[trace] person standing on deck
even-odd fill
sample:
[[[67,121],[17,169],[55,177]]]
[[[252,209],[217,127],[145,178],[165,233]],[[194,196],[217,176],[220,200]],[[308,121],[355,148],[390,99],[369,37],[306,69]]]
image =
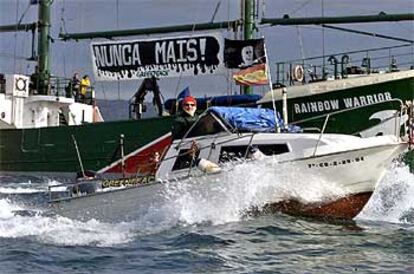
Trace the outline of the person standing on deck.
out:
[[[181,107],[181,113],[177,116],[175,120],[174,120],[172,132],[173,139],[178,139],[182,138],[187,131],[193,124],[198,118],[198,115],[196,114],[197,106],[197,102],[195,98],[191,96],[187,96],[182,100]]]
[[[83,103],[87,102],[86,101],[86,94],[90,85],[90,80],[88,75],[84,75],[80,82],[80,96],[82,99]]]
[[[79,96],[78,95],[80,91],[80,78],[78,73],[76,72],[75,72],[72,78],[71,82],[72,88],[72,92],[75,96],[75,98]]]

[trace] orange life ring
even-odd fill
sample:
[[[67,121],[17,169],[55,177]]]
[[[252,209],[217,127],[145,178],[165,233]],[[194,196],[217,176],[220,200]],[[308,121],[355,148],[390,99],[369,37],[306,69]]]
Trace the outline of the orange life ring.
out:
[[[304,77],[304,70],[302,66],[300,65],[296,65],[293,70],[293,76],[294,80],[301,82],[303,81]]]

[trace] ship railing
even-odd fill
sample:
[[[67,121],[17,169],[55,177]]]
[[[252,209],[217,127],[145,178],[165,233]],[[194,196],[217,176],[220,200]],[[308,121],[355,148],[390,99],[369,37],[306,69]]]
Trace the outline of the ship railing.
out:
[[[352,135],[360,135],[361,131],[369,130],[369,129],[388,122],[392,119],[394,120],[394,125],[393,134],[398,137],[404,136],[408,133],[409,129],[408,123],[401,124],[400,121],[403,121],[404,116],[408,115],[407,105],[403,103],[403,101],[399,99],[392,99],[379,102],[373,103],[369,105],[354,107],[331,112],[295,121],[290,123],[290,125],[298,125],[310,122],[312,121],[323,120],[323,124],[321,128],[317,126],[311,127],[305,127],[302,129],[306,132],[318,132],[323,135],[327,126],[328,122],[334,120],[336,116],[341,114],[375,106],[376,105],[387,103],[395,103],[399,105],[399,109],[394,109],[394,113],[392,116],[380,121],[379,123],[374,125],[371,127],[362,129],[358,131],[350,133]]]
[[[5,94],[6,90],[6,81],[4,77],[4,74],[0,74],[0,93],[1,93]]]
[[[93,86],[87,88],[85,96],[82,96],[79,92],[79,88],[74,87],[72,84],[72,80],[67,78],[57,77],[50,77],[50,90],[49,94],[56,96],[60,96],[68,98],[73,98],[76,102],[88,104],[93,106],[95,99],[95,90]]]
[[[354,77],[364,75],[375,73],[386,73],[410,69],[414,69],[414,44],[405,44],[403,45],[376,48],[347,52],[342,52],[329,55],[319,56],[280,62],[276,63],[276,77],[274,82],[276,86],[287,86],[300,85],[313,82]]]

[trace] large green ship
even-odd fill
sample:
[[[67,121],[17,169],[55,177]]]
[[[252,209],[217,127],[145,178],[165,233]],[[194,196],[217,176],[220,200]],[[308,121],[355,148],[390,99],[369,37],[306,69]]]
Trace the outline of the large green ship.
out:
[[[330,81],[324,81],[274,89],[272,93],[267,94],[257,103],[265,107],[271,107],[274,99],[277,108],[282,110],[283,96],[285,92],[287,99],[288,121],[306,128],[323,129],[327,132],[353,134],[358,134],[364,137],[386,134],[395,129],[394,122],[391,118],[396,115],[407,102],[412,102],[414,98],[414,70],[410,70],[380,74],[373,74],[361,76],[354,78],[339,79]],[[408,122],[407,117],[403,117],[401,123]],[[324,125],[327,114],[331,116]]]
[[[72,96],[72,91],[67,89],[70,80],[51,77],[49,54],[51,22],[50,18],[51,0],[42,0],[38,2],[39,14],[39,21],[31,24],[20,24],[0,27],[0,31],[24,31],[31,30],[37,33],[37,71],[29,77],[24,75],[9,75],[1,74],[0,85],[0,172],[76,172],[80,170],[92,170],[102,172],[125,172],[129,173],[150,172],[153,167],[152,159],[156,152],[162,155],[171,142],[171,127],[173,116],[163,116],[151,118],[120,121],[103,122],[93,97],[93,90],[88,90],[88,101],[80,101]],[[402,102],[414,99],[414,70],[398,71],[394,69],[384,73],[371,73],[357,77],[337,77],[330,81],[325,77],[320,81],[309,82],[302,79],[300,85],[294,86],[287,85],[289,122],[297,122],[306,127],[321,127],[323,118],[316,122],[306,122],[306,119],[330,112],[353,107],[372,105],[367,109],[335,115],[327,125],[326,132],[358,133],[369,136],[389,129],[372,128],[383,120],[387,120],[388,111],[400,108]],[[257,24],[287,25],[292,24],[313,24],[317,21],[324,23],[350,23],[357,22],[414,20],[414,14],[354,17],[301,19],[290,18],[276,19],[263,19],[259,22],[255,21],[257,14],[256,1],[244,0],[244,39],[250,39]],[[240,26],[241,20],[234,21],[176,26],[162,28],[115,31],[108,34],[103,33],[67,34],[62,35],[62,40],[73,40],[121,36],[185,31],[235,28]],[[258,105],[273,107],[273,99],[277,108],[282,109],[282,89],[275,88],[273,94],[265,95]],[[244,93],[251,94],[251,89],[247,88]]]

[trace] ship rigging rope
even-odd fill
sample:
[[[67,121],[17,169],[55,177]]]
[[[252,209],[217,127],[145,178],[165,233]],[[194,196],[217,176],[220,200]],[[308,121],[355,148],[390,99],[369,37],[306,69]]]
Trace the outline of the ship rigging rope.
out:
[[[325,71],[326,67],[325,60],[325,29],[326,28],[322,27],[322,54],[323,58],[322,60],[323,64],[322,69],[322,77],[324,80],[325,76]],[[322,18],[324,18],[324,0],[321,0],[321,10]]]
[[[59,32],[62,33],[67,33],[66,27],[66,23],[64,18],[65,8],[65,1],[67,0],[63,0],[62,4],[61,13],[60,24],[60,28]]]
[[[312,0],[309,0],[299,5],[298,7],[291,11],[290,12],[289,14],[293,15],[304,8],[304,7],[308,5]]]
[[[18,34],[17,30],[14,34],[14,42],[13,53],[13,57],[16,57],[17,55],[17,32]],[[19,6],[19,0],[17,0],[16,3],[16,12],[15,16],[16,22],[18,22]],[[13,63],[13,72],[17,71],[16,70],[16,58],[14,58]],[[17,26],[16,27],[17,29]]]
[[[31,2],[29,2],[25,10],[22,14],[19,20],[18,19],[17,25],[20,25],[24,17],[27,13],[29,9],[31,4],[29,3]]]
[[[119,28],[119,0],[116,0],[116,26],[118,30]],[[120,79],[118,76],[117,83],[117,88],[118,96],[118,100],[121,101],[121,90],[120,92],[121,86]]]
[[[61,8],[60,26],[59,32],[62,33],[66,32],[66,28],[64,16],[65,12],[65,0],[63,0]],[[62,46],[66,49],[62,51],[63,69],[63,73],[65,77],[67,77],[66,64],[66,54],[63,53],[66,52],[67,44],[65,44]]]
[[[178,78],[178,79],[174,93],[174,98],[177,98],[177,96],[179,88],[181,82],[182,76],[183,71],[181,70],[179,75]],[[196,23],[194,23],[192,27],[192,34],[194,34],[196,26]],[[194,17],[197,17],[197,13],[194,13]],[[214,20],[214,18],[215,14],[213,14],[212,20]],[[219,7],[220,5],[221,0],[218,4]],[[196,22],[198,21],[194,20],[192,21]],[[218,10],[218,7],[217,8]]]

